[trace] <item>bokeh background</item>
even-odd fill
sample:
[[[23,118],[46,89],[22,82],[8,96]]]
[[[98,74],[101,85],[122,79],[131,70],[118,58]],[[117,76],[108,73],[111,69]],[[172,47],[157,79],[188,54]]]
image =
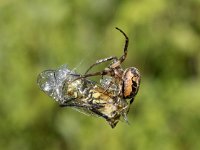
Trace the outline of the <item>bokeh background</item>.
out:
[[[145,150],[200,150],[200,32],[200,0],[123,0],[41,0],[0,0],[0,7],[0,150],[72,150],[76,149],[87,150],[120,150],[124,149]],[[71,109],[61,108],[38,88],[36,81],[37,75],[45,69],[54,69],[66,63],[71,69],[75,68],[78,73],[83,73],[93,63],[98,59],[110,56],[121,56],[124,44],[124,37],[114,28],[116,26],[124,30],[130,38],[129,50],[127,60],[123,63],[124,68],[134,66],[140,70],[142,75],[141,87],[128,116],[130,124],[120,122],[114,130],[101,118],[88,117]],[[96,67],[93,71],[102,70],[107,64]]]

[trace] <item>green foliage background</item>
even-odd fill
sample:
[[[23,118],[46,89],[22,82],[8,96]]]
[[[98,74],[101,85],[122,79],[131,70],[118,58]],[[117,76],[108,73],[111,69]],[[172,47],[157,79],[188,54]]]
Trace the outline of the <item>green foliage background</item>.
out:
[[[73,0],[0,0],[0,6],[0,149],[5,150],[48,150],[70,150],[74,149],[91,150],[120,150],[124,149],[147,150],[195,150],[200,149],[200,34],[200,0],[175,0],[171,1],[163,0]],[[36,83],[37,76],[42,70],[56,68],[66,63],[71,69],[76,68],[78,73],[82,73],[93,63],[98,59],[110,56],[121,56],[125,39],[114,27],[116,26],[124,30],[130,38],[128,57],[122,67],[136,66],[141,72],[142,76],[141,88],[128,116],[130,125],[120,122],[115,129],[111,129],[107,123],[102,118],[94,118],[83,115],[71,109],[60,109],[56,103],[40,91]],[[102,69],[107,65],[96,67],[96,71]]]

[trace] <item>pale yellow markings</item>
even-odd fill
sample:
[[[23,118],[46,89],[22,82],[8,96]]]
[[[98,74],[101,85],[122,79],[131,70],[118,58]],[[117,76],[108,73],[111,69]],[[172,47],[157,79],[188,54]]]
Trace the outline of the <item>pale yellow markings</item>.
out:
[[[78,96],[77,92],[74,92],[74,97],[77,97]]]
[[[115,105],[111,104],[106,104],[108,105],[104,105],[106,106],[100,110],[104,113],[102,114],[105,114],[110,117],[113,117],[114,113],[113,112],[117,110],[117,107]]]
[[[102,95],[99,93],[93,93],[92,97],[93,95],[93,98],[97,99]]]

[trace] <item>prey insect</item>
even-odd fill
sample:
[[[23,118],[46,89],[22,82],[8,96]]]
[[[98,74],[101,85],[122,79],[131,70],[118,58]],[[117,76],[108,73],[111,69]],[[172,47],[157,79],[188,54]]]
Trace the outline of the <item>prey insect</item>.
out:
[[[140,80],[140,74],[137,68],[131,67],[123,70],[121,66],[122,62],[126,59],[127,53],[128,43],[129,41],[127,36],[121,29],[117,28],[115,29],[119,30],[126,38],[124,49],[124,53],[119,59],[116,57],[109,57],[104,59],[98,60],[92,65],[88,68],[84,75],[78,74],[71,70],[65,65],[61,67],[56,70],[46,70],[39,74],[37,82],[41,90],[58,102],[61,107],[70,107],[75,109],[86,114],[98,116],[104,118],[109,124],[113,129],[119,121],[122,116],[126,122],[127,120],[127,114],[129,110],[130,105],[133,101],[135,96],[139,90]],[[101,71],[93,73],[88,73],[93,67],[97,65],[109,61],[111,61],[110,65]],[[99,84],[93,81],[88,79],[88,77],[95,76],[103,76]],[[126,101],[130,98],[130,102]]]
[[[102,117],[107,120],[108,123],[114,128],[117,123],[122,115],[125,119],[129,106],[126,101],[121,101],[117,94],[109,92],[105,92],[104,87],[92,81],[84,78],[78,79],[81,76],[72,71],[65,66],[63,66],[56,70],[47,70],[42,72],[38,77],[38,83],[41,90],[58,102],[60,106],[65,107],[71,107],[83,113],[88,115],[92,115]],[[118,91],[117,86],[113,86],[114,91]]]

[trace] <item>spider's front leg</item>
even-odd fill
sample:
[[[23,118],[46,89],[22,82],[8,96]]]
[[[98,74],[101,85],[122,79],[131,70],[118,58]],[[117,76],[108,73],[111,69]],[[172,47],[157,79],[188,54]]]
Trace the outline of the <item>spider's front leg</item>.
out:
[[[109,65],[110,68],[114,68],[120,66],[123,61],[125,60],[127,55],[128,49],[129,40],[127,35],[120,29],[116,27],[116,29],[122,33],[125,37],[124,53],[119,59],[117,57],[113,56],[106,58],[95,61],[97,62],[93,64],[86,70],[85,75],[85,76],[89,75],[87,73],[95,66],[100,64],[106,62],[113,60],[115,61]],[[98,75],[100,75],[99,73]]]
[[[90,70],[95,66],[100,64],[106,62],[113,60],[114,60],[114,62],[118,60],[118,58],[114,56],[112,56],[110,57],[98,60],[93,64],[86,70],[85,75],[90,71],[88,70]]]
[[[129,40],[128,36],[126,35],[124,31],[123,31],[117,27],[115,28],[122,33],[125,37],[125,41],[124,50],[124,54],[119,58],[120,64],[126,59],[127,54],[128,50]]]
[[[80,79],[87,78],[88,77],[97,76],[101,75],[102,76],[110,74],[110,70],[103,69],[105,70],[102,71],[93,73],[87,74],[80,76],[75,79],[69,82],[73,82]],[[73,74],[72,73],[72,75],[73,75]]]

